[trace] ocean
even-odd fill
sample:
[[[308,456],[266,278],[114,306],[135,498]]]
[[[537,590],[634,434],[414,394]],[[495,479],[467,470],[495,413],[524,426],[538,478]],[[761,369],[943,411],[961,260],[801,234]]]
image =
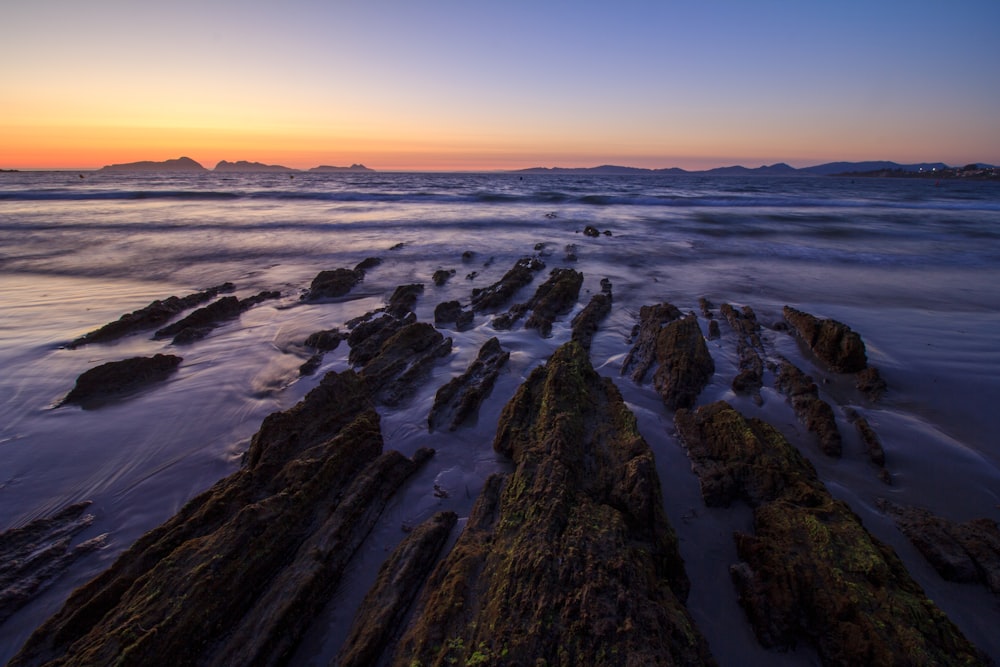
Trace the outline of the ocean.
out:
[[[879,508],[878,499],[923,507],[954,521],[1000,515],[1000,184],[982,182],[818,177],[398,173],[158,174],[83,172],[0,172],[0,531],[16,528],[79,501],[90,501],[94,521],[75,541],[107,534],[107,546],[79,560],[0,625],[0,663],[4,663],[73,590],[106,568],[138,537],[176,513],[186,501],[240,467],[241,456],[265,415],[293,406],[328,371],[349,368],[347,344],[327,354],[315,375],[299,376],[307,336],[382,306],[398,284],[424,283],[415,311],[419,320],[432,322],[435,305],[452,299],[468,305],[472,289],[494,283],[521,257],[538,256],[549,269],[568,266],[585,274],[579,303],[544,339],[534,330],[497,331],[484,313],[464,332],[442,326],[454,347],[415,396],[397,408],[380,408],[386,448],[409,454],[430,445],[438,454],[396,497],[352,564],[352,572],[301,648],[295,664],[326,664],[344,638],[351,615],[402,530],[445,508],[466,517],[487,475],[510,467],[491,447],[500,411],[527,375],[569,337],[569,322],[607,278],[613,286],[613,308],[594,339],[591,356],[595,369],[615,381],[656,456],[666,506],[693,584],[688,606],[720,664],[814,664],[809,648],[777,654],[757,645],[731,585],[727,568],[737,560],[732,531],[750,529],[749,508],[707,509],[668,412],[649,383],[638,385],[620,372],[640,306],[668,301],[684,311],[699,311],[699,299],[754,308],[770,354],[787,356],[816,377],[846,439],[842,459],[826,458],[810,441],[768,373],[760,406],[730,389],[739,362],[731,329],[709,344],[717,369],[699,404],[725,398],[746,414],[764,418],[794,438],[833,494],[848,503],[875,536],[892,546],[927,593],[980,649],[1000,660],[1000,603],[984,587],[944,581]],[[152,332],[70,349],[68,341],[153,301],[230,281],[239,297],[277,289],[282,297],[265,301],[188,346],[151,338]],[[792,336],[774,328],[785,305],[845,323],[864,337],[870,361],[888,382],[887,395],[877,404],[858,403],[843,380],[819,368]],[[496,334],[511,357],[474,425],[451,432],[427,431],[427,417],[436,389],[469,366],[483,342]],[[82,372],[100,363],[159,352],[179,354],[184,360],[167,382],[91,410],[59,403]],[[371,256],[382,259],[346,297],[314,303],[299,300],[317,272],[354,265]],[[883,441],[891,485],[879,480],[844,412],[849,406],[866,416]],[[439,287],[430,278],[437,269],[455,273]],[[527,301],[541,277],[514,298]]]

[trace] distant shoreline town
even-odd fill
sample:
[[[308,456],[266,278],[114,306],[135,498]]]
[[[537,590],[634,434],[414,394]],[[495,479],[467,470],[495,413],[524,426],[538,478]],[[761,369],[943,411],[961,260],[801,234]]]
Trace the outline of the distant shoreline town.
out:
[[[497,170],[498,172],[524,175],[537,174],[594,175],[669,175],[784,176],[803,175],[872,178],[915,178],[938,179],[990,180],[1000,181],[1000,166],[975,163],[956,168],[942,163],[926,163],[904,164],[888,161],[841,162],[821,164],[798,169],[785,163],[779,163],[752,168],[741,166],[731,166],[702,170],[687,170],[675,167],[655,169],[614,165],[604,165],[592,167],[536,167],[514,170]],[[162,161],[144,161],[107,165],[95,171],[102,172],[135,172],[184,173],[211,172],[246,173],[287,173],[292,176],[296,173],[373,173],[377,171],[359,163],[346,166],[333,166],[325,165],[304,169],[246,161],[229,162],[223,159],[210,170],[188,156]],[[17,172],[22,170],[0,168],[0,172]]]

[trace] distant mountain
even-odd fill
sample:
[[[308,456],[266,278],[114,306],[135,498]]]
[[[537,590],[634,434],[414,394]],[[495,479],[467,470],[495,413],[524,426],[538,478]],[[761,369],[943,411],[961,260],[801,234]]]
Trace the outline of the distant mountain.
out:
[[[696,173],[711,175],[792,175],[800,171],[785,163],[777,163],[772,165],[765,165],[755,168],[749,168],[741,166],[734,166],[717,168],[701,171]]]
[[[98,171],[123,172],[198,172],[207,171],[204,167],[197,162],[187,157],[181,157],[176,159],[171,159],[159,162],[153,161],[144,161],[104,166]]]
[[[257,162],[240,161],[234,162],[229,162],[223,159],[215,166],[214,171],[221,172],[280,172],[299,171],[291,168],[279,165],[269,165]]]
[[[321,165],[310,169],[307,171],[314,172],[370,172],[374,170],[368,168],[361,164],[353,164],[349,167]]]
[[[900,164],[888,161],[868,161],[866,162],[832,162],[799,169],[793,167],[785,163],[779,163],[752,168],[737,165],[697,171],[690,171],[678,168],[651,169],[612,165],[578,168],[550,167],[536,167],[518,170],[511,172],[521,174],[549,174],[610,175],[655,174],[734,176],[782,176],[807,175],[822,176],[877,171],[916,172],[948,169],[944,163],[932,163]]]
[[[889,170],[897,170],[918,172],[944,169],[948,167],[943,163],[933,163],[901,164],[889,161],[863,161],[861,162],[832,162],[801,169],[797,171],[819,175],[831,175],[855,172],[863,172]]]

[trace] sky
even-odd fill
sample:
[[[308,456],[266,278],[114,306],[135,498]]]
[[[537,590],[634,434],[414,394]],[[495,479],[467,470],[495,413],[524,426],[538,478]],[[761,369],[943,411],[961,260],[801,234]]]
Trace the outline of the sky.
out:
[[[14,0],[0,4],[0,169],[97,168],[107,164],[188,156],[211,168],[220,160],[248,160],[299,168],[360,163],[378,170],[482,170],[611,164],[698,169],[739,164],[751,167],[783,161],[798,167],[843,160],[941,161],[957,167],[972,162],[1000,164],[1000,0],[841,0],[837,2],[750,0],[547,1],[413,0]]]

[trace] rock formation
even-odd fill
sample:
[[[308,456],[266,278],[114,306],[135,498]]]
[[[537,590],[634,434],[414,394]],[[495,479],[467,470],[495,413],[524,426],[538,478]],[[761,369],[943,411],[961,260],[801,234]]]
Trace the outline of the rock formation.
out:
[[[161,663],[167,655],[172,664],[279,664],[286,661],[313,615],[326,603],[341,578],[349,560],[371,528],[394,490],[431,454],[423,449],[411,460],[394,451],[383,454],[379,422],[364,381],[351,371],[328,374],[296,407],[267,417],[252,441],[243,467],[189,502],[176,516],[141,538],[105,572],[73,593],[63,608],[35,632],[10,665],[34,665],[56,660],[68,663],[142,665]]]
[[[91,343],[109,342],[133,333],[154,328],[164,323],[184,310],[197,306],[210,300],[219,294],[235,289],[232,283],[227,282],[211,288],[182,297],[171,296],[163,300],[155,300],[145,307],[123,315],[117,320],[109,323],[74,340],[66,346],[71,349]]]
[[[501,307],[509,301],[518,290],[531,282],[535,273],[546,267],[542,261],[533,257],[524,257],[516,262],[514,266],[497,282],[485,288],[476,288],[472,290],[471,304],[473,311],[478,312],[493,310]]]
[[[668,302],[651,306],[644,306],[640,307],[639,321],[633,329],[632,336],[633,344],[624,361],[621,370],[622,375],[629,374],[633,381],[639,383],[643,382],[649,369],[653,364],[655,360],[656,341],[663,326],[683,316],[679,309]]]
[[[830,319],[821,319],[786,305],[783,311],[786,319],[818,358],[837,373],[855,373],[867,368],[866,348],[860,336],[843,323]]]
[[[438,390],[428,418],[428,425],[431,432],[446,426],[448,430],[454,430],[474,417],[482,403],[491,392],[497,376],[509,358],[510,353],[502,349],[497,338],[492,337],[483,344],[477,357],[463,374],[452,379]]]
[[[394,664],[562,664],[613,665],[713,664],[706,645],[682,604],[689,588],[674,534],[665,517],[652,454],[613,383],[594,372],[584,348],[574,341],[562,345],[542,368],[535,369],[503,411],[493,448],[512,459],[517,469],[506,480],[494,475],[480,496],[456,545],[432,574],[412,620],[397,649]]]
[[[903,506],[883,500],[879,507],[893,518],[901,530],[943,578],[952,581],[983,584],[994,593],[1000,595],[1000,531],[996,522],[988,518],[974,519],[959,523],[935,515],[923,508]]]
[[[602,292],[593,295],[587,305],[573,319],[571,323],[572,330],[571,339],[578,342],[586,349],[590,349],[593,337],[597,330],[601,321],[610,313],[612,304],[612,285],[609,279],[605,278],[601,280]]]
[[[53,516],[40,518],[20,528],[14,528],[0,533],[0,624],[4,623],[14,612],[32,599],[56,579],[80,556],[106,546],[108,534],[103,534],[72,545],[74,538],[93,523],[94,515],[84,513],[92,503],[87,501],[68,506]]]
[[[107,362],[82,373],[77,379],[74,388],[64,397],[63,403],[75,403],[85,407],[95,407],[106,400],[136,391],[146,386],[165,380],[181,364],[182,358],[174,355],[157,354],[152,357],[135,357],[118,361]]]
[[[674,420],[701,482],[706,504],[723,507],[740,498],[754,507],[753,535],[735,534],[740,562],[730,568],[741,602],[760,642],[767,647],[786,648],[805,640],[817,649],[823,664],[982,664],[983,658],[946,616],[940,611],[911,577],[892,549],[873,538],[846,504],[833,498],[819,480],[812,465],[771,425],[756,419],[747,419],[723,401],[699,408],[697,412],[678,410]]]
[[[172,344],[187,344],[203,338],[223,322],[234,319],[247,310],[265,300],[281,298],[280,292],[274,291],[264,291],[241,300],[234,296],[224,297],[204,307],[197,309],[184,318],[158,330],[154,333],[154,338],[173,337]]]
[[[738,372],[731,385],[735,392],[750,395],[757,406],[763,403],[760,391],[763,385],[764,362],[761,356],[764,350],[759,334],[759,328],[754,311],[748,306],[744,306],[741,312],[736,311],[730,304],[725,303],[720,306],[720,311],[737,335],[737,351],[739,358]],[[702,305],[703,310],[707,310],[706,306]]]
[[[454,324],[457,331],[463,331],[472,327],[474,323],[474,313],[470,310],[464,310],[459,301],[454,300],[440,303],[435,309],[434,314],[435,324],[439,325]]]
[[[527,302],[516,304],[505,313],[494,318],[492,323],[495,328],[501,330],[508,330],[526,313],[531,312],[524,326],[529,329],[535,329],[544,337],[548,337],[551,333],[552,324],[557,316],[569,312],[577,300],[583,281],[583,274],[569,268],[558,268],[552,270],[548,279],[538,287],[533,297]]]
[[[842,441],[831,406],[820,398],[817,386],[812,379],[786,359],[782,359],[777,370],[776,384],[780,391],[788,396],[793,409],[801,422],[806,425],[807,429],[817,436],[822,451],[829,456],[840,457],[842,452]]]
[[[709,353],[695,315],[692,314],[681,319],[673,321],[664,326],[657,336],[655,352],[658,366],[654,372],[653,385],[662,397],[665,405],[670,410],[693,406],[702,389],[706,386],[715,370],[714,362]]]

